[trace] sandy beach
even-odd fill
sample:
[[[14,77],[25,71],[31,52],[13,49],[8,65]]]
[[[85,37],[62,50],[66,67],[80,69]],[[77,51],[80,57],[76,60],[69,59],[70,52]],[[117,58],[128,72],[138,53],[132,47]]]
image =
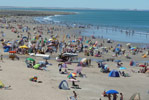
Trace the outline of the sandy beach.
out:
[[[9,52],[4,52],[3,46],[1,41],[0,50],[0,54],[3,55],[3,61],[0,62],[0,64],[2,71],[0,71],[0,80],[7,86],[11,85],[11,90],[0,89],[0,100],[67,100],[67,97],[73,96],[72,90],[76,92],[78,96],[77,100],[99,100],[100,97],[103,100],[108,100],[108,98],[101,96],[104,90],[107,91],[111,89],[117,90],[119,93],[123,93],[124,100],[129,100],[132,95],[137,92],[141,94],[141,100],[149,100],[149,90],[148,86],[149,82],[149,74],[145,73],[138,73],[138,71],[143,68],[136,66],[130,66],[130,61],[134,60],[135,61],[149,61],[149,56],[142,58],[142,56],[149,50],[139,49],[142,51],[134,55],[132,54],[131,50],[127,48],[127,43],[112,41],[112,43],[107,43],[105,39],[92,39],[92,37],[86,37],[82,44],[90,46],[85,41],[90,39],[94,42],[98,41],[98,44],[101,44],[108,49],[108,53],[102,52],[102,57],[89,56],[85,56],[83,51],[78,53],[78,57],[91,59],[92,58],[91,66],[83,67],[82,73],[88,77],[77,77],[78,82],[77,83],[81,89],[75,89],[71,88],[72,82],[71,83],[67,77],[67,74],[60,74],[58,64],[60,63],[55,60],[59,53],[59,50],[51,55],[50,53],[46,53],[51,59],[47,61],[53,65],[47,67],[47,71],[41,70],[36,70],[32,68],[27,68],[25,61],[26,57],[30,57],[36,60],[36,62],[45,60],[41,57],[37,57],[24,54],[17,54],[21,60],[11,60],[9,57]],[[4,31],[0,35],[0,39],[5,39],[3,40],[8,41],[20,40],[21,36],[27,36],[29,31],[31,34],[31,38],[42,33],[43,39],[44,38],[50,39],[52,35],[58,35],[57,40],[66,42],[74,40],[81,36],[79,32],[83,30],[82,28],[74,27],[68,27],[54,24],[54,25],[51,24],[47,25],[38,23],[33,20],[32,17],[24,16],[14,16],[6,18],[6,22],[12,20],[16,20],[9,23],[0,22],[0,31]],[[109,77],[109,73],[102,73],[98,67],[98,63],[92,59],[95,59],[97,60],[102,59],[106,60],[109,58],[113,58],[116,60],[121,60],[123,64],[122,66],[127,68],[124,73],[128,73],[131,77],[122,77],[124,76],[116,77]],[[112,45],[114,48],[117,44],[121,44],[122,48],[126,50],[124,55],[118,55],[117,57],[113,56],[115,54],[109,49]],[[58,87],[62,80],[68,81],[69,86],[71,90],[60,90]],[[119,68],[116,67],[117,63],[110,61],[105,61],[106,65],[112,70],[114,69],[119,71]],[[73,72],[73,70],[77,65],[77,63],[73,63],[71,64],[67,64],[68,72]],[[33,82],[28,79],[34,76],[38,76],[38,80],[43,82],[41,83]],[[27,27],[29,28],[28,32],[22,32],[22,29],[18,29],[18,25],[22,25],[22,27]],[[41,33],[37,32],[37,30],[33,30],[34,27],[41,27]],[[132,47],[142,45],[143,44],[132,43]],[[54,29],[52,30],[53,34],[48,33],[47,28]],[[131,60],[126,58],[125,54],[130,54]],[[68,34],[66,33],[70,33],[70,38],[63,37]],[[13,26],[17,31],[17,33],[12,32]],[[117,100],[120,100],[120,96],[121,95],[117,94],[118,96]],[[7,30],[6,28],[8,24],[9,28]],[[26,45],[29,42],[25,42]],[[139,64],[145,64],[140,62]],[[2,34],[5,33],[5,36]],[[20,36],[18,39],[18,35]]]

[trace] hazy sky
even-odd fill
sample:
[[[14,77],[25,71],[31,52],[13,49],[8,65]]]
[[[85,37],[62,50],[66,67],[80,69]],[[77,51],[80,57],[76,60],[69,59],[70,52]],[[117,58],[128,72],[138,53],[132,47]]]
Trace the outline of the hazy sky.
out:
[[[149,11],[149,0],[0,0],[0,6],[13,6],[30,7],[57,7],[74,8],[74,7],[81,8],[94,8],[111,9],[148,9]]]

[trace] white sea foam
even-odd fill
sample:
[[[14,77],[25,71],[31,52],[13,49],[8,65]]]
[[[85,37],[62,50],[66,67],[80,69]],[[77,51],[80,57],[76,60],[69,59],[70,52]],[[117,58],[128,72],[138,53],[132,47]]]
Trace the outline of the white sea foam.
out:
[[[45,20],[52,21],[52,16],[48,16],[46,17],[42,18]]]
[[[54,17],[57,17],[62,16],[64,15],[54,15]]]

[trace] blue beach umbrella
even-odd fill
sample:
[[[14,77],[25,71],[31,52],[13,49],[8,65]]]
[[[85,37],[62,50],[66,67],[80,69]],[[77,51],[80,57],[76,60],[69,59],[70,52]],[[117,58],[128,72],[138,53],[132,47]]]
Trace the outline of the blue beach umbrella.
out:
[[[120,50],[120,48],[116,48],[115,51],[115,52],[119,52]]]
[[[114,60],[114,62],[121,62],[121,60]]]
[[[75,40],[72,40],[72,42],[75,42]]]
[[[10,48],[10,46],[5,46],[2,48],[7,49],[5,48]]]
[[[122,46],[120,45],[122,44],[117,44],[118,47]]]
[[[118,94],[119,92],[115,90],[109,90],[105,93],[108,94]]]
[[[123,70],[127,69],[125,68],[127,67],[121,67],[118,69]]]

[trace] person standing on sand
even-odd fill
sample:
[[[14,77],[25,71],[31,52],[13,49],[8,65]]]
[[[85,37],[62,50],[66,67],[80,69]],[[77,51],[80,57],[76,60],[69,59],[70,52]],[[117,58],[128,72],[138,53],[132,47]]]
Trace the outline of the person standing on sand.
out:
[[[117,100],[117,94],[114,93],[113,96],[113,100]]]
[[[123,100],[123,95],[124,94],[120,93],[120,100]]]
[[[3,63],[3,55],[1,54],[0,58]]]
[[[111,94],[108,94],[108,100],[111,100]]]
[[[76,99],[77,99],[77,95],[75,91],[73,91],[74,97]]]

